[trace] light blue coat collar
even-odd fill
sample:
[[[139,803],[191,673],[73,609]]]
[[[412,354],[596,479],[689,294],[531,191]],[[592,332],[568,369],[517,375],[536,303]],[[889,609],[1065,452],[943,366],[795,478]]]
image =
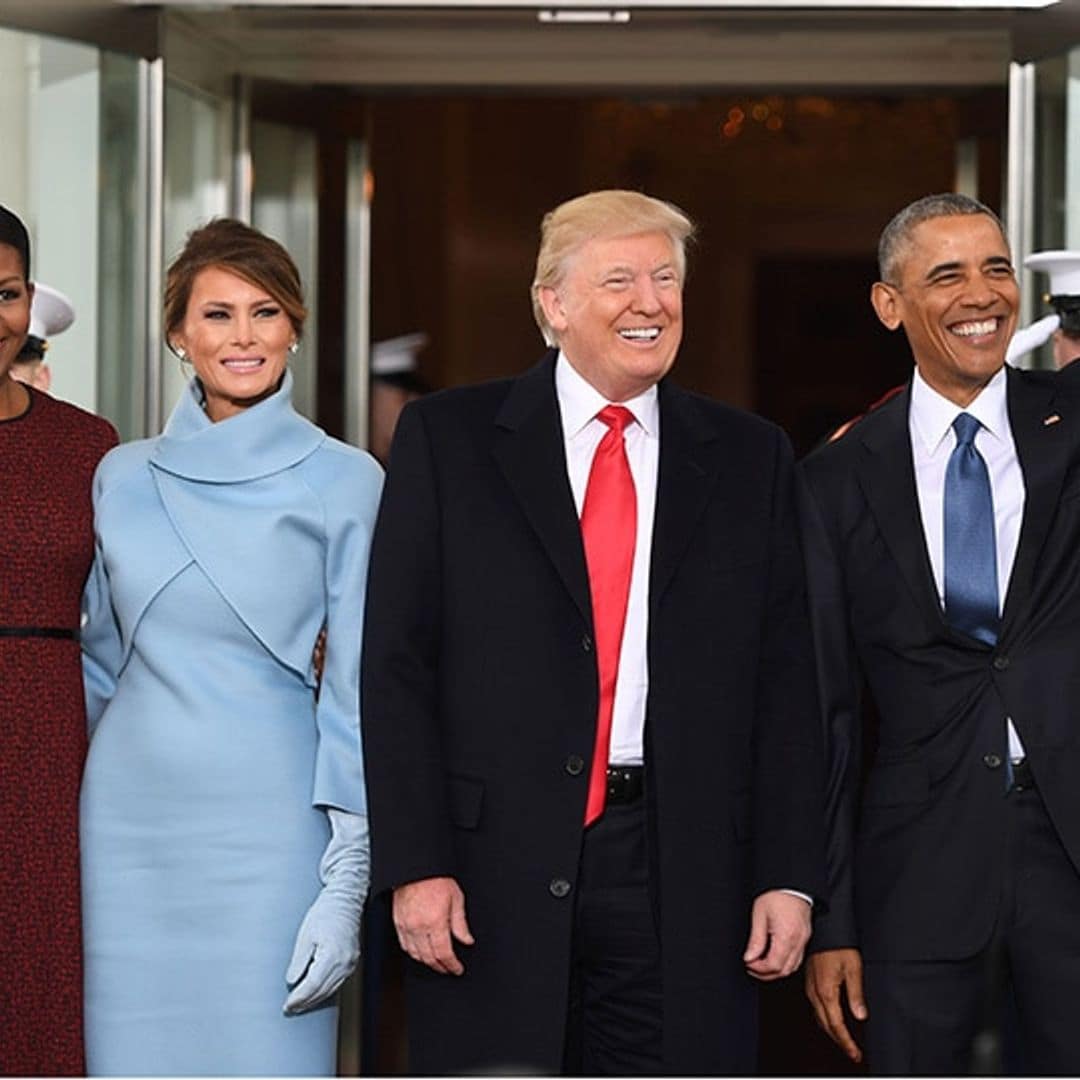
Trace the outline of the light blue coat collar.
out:
[[[294,411],[291,400],[293,382],[291,373],[286,371],[282,384],[274,394],[234,416],[218,422],[211,421],[202,409],[203,391],[198,379],[192,379],[173,411],[150,456],[152,466],[188,480],[217,483],[240,483],[271,475],[293,466],[311,454],[327,438],[323,431]]]

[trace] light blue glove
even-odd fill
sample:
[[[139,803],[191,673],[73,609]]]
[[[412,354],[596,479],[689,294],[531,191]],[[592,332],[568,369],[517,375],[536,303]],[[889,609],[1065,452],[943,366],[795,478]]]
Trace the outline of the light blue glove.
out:
[[[285,1014],[299,1013],[314,1007],[334,994],[355,968],[360,957],[359,936],[362,910],[368,887],[370,854],[367,816],[327,807],[331,830],[331,838],[320,861],[319,872],[323,887],[306,914],[299,929],[293,953],[286,974],[286,981],[292,988],[284,1004]]]

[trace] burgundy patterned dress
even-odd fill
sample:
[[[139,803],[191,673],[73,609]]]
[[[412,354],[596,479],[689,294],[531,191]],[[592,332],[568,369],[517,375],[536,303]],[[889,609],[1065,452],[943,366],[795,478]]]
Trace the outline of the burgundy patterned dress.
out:
[[[22,416],[0,422],[0,948],[4,959],[0,985],[0,1075],[74,1075],[83,1074],[81,938],[77,807],[87,738],[78,636],[81,594],[93,555],[91,484],[95,466],[118,437],[108,422],[31,389],[31,406]]]

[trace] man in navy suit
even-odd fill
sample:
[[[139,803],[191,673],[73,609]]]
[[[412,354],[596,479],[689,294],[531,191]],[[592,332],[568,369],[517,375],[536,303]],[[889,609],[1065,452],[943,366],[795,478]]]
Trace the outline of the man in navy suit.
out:
[[[862,1058],[848,1018],[866,1019],[867,1057],[875,1073],[969,1073],[1007,998],[1015,1002],[1025,1065],[1036,1073],[1080,1073],[1075,1017],[1080,993],[1080,501],[1080,410],[1073,375],[1016,371],[1003,364],[1019,304],[1017,285],[1002,225],[987,207],[961,195],[922,198],[899,213],[882,234],[872,302],[884,326],[905,331],[916,365],[908,387],[803,463],[802,519],[828,761],[827,812],[829,907],[817,916],[806,988],[821,1024],[854,1061]],[[876,711],[877,725],[866,724],[867,704]]]
[[[756,980],[782,978],[800,964],[822,875],[820,726],[814,713],[813,666],[795,518],[791,453],[783,433],[761,420],[681,390],[667,378],[680,344],[688,219],[677,208],[637,193],[607,190],[569,201],[546,216],[532,294],[535,315],[551,349],[537,366],[516,378],[436,394],[406,407],[397,430],[374,543],[365,634],[363,724],[373,842],[374,891],[391,890],[398,937],[408,956],[409,1067],[416,1072],[724,1073],[752,1071],[756,1056]]]

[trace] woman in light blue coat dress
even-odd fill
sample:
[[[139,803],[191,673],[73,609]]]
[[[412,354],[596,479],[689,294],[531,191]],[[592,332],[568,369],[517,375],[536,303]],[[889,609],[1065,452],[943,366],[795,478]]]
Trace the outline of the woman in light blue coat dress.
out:
[[[304,311],[297,269],[281,246],[238,222],[216,221],[193,233],[168,274],[165,321],[169,344],[193,364],[195,376],[160,437],[119,447],[102,461],[95,479],[96,562],[87,589],[83,646],[91,741],[81,799],[88,1071],[93,1075],[333,1075],[337,1014],[332,996],[358,959],[358,926],[368,875],[368,838],[358,711],[360,642],[369,544],[381,486],[381,470],[368,455],[332,439],[292,410],[286,361],[302,330]],[[322,627],[327,631],[321,686],[312,655]]]

